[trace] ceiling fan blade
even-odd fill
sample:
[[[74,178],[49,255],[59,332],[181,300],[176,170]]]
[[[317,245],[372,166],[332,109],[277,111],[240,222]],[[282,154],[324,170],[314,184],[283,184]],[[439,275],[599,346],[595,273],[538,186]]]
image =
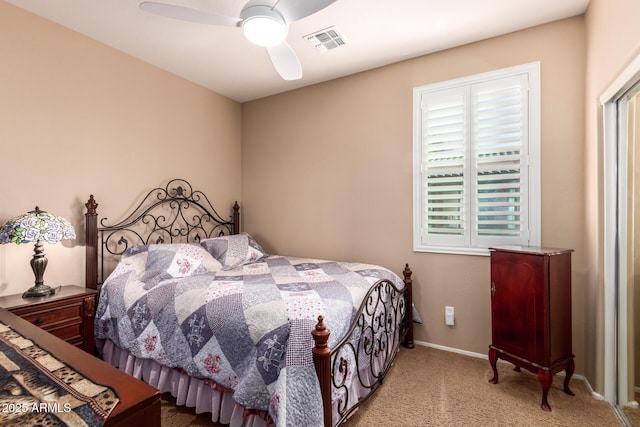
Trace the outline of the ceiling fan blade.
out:
[[[154,2],[141,2],[139,6],[141,10],[165,17],[186,21],[204,24],[230,26],[237,26],[241,20],[237,18],[212,13],[170,4]]]
[[[274,67],[280,76],[285,80],[299,80],[302,76],[302,68],[298,58],[292,48],[285,42],[274,47],[268,47],[267,50],[270,58]]]
[[[335,2],[337,0],[279,0],[273,9],[277,11],[285,18],[286,22],[290,23],[292,22],[313,14],[325,8]]]

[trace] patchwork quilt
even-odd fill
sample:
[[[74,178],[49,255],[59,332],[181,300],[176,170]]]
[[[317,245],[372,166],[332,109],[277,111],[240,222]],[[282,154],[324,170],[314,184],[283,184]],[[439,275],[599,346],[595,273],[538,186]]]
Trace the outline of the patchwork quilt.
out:
[[[400,290],[405,285],[397,275],[382,267],[363,264],[267,255],[249,235],[242,234],[204,240],[199,244],[146,245],[128,249],[102,287],[95,323],[95,338],[109,340],[138,357],[152,359],[166,366],[180,368],[191,376],[209,379],[232,392],[235,401],[246,408],[268,411],[275,424],[281,426],[320,426],[323,422],[320,391],[312,357],[313,340],[311,332],[321,314],[331,332],[329,346],[339,342],[348,330],[365,294],[379,279],[388,279]]]

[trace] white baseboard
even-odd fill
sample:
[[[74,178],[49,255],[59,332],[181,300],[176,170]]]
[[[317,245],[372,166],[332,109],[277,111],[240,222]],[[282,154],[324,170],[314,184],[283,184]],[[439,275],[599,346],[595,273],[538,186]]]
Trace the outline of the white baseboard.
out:
[[[593,398],[597,400],[601,400],[604,401],[605,399],[603,395],[594,391],[588,380],[582,376],[579,376],[582,380]]]
[[[426,342],[422,341],[415,340],[414,343],[418,345],[437,349],[450,352],[461,354],[482,359],[488,360],[488,354],[477,353],[455,348],[440,345]]]

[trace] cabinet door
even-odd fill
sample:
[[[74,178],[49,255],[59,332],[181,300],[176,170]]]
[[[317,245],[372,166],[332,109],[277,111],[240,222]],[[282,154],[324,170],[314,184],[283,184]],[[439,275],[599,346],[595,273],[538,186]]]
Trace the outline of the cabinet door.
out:
[[[540,364],[545,364],[545,356],[544,317],[545,313],[544,268],[544,256],[509,252],[493,251],[491,255],[491,280],[492,340],[494,346],[515,355]]]

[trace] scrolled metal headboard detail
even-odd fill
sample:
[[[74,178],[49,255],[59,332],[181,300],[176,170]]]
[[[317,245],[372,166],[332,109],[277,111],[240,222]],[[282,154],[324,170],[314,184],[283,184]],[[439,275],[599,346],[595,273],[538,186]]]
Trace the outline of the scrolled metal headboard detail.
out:
[[[148,244],[198,242],[202,239],[222,235],[239,233],[239,204],[235,202],[231,218],[227,221],[215,210],[207,197],[202,191],[194,190],[191,184],[183,179],[173,179],[164,187],[155,188],[148,192],[134,210],[122,220],[113,224],[108,223],[108,218],[101,218],[98,227],[96,210],[98,205],[92,194],[86,204],[87,268],[86,286],[95,289],[105,279],[105,256],[119,256],[130,247]]]

